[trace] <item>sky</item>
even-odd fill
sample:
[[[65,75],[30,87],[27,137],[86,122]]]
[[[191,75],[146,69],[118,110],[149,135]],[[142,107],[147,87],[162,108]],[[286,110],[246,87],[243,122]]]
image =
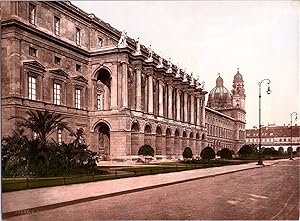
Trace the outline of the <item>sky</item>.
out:
[[[291,120],[291,113],[295,111],[299,114],[300,59],[299,55],[300,37],[300,1],[146,1],[72,1],[72,3],[88,13],[92,13],[118,30],[126,30],[128,36],[135,39],[140,38],[140,42],[148,48],[150,44],[153,51],[168,60],[170,58],[174,65],[179,64],[180,69],[186,69],[187,73],[193,73],[195,77],[199,76],[200,82],[205,80],[205,89],[208,93],[214,87],[218,72],[224,80],[224,86],[231,91],[233,78],[238,69],[243,76],[246,95],[246,128],[251,128],[258,125],[259,82],[267,78],[271,80],[271,95],[266,95],[267,83],[261,84],[262,97],[261,101],[262,105],[261,115],[263,124],[275,123],[277,125],[288,125]],[[300,114],[296,122],[293,114],[293,123],[299,124]]]

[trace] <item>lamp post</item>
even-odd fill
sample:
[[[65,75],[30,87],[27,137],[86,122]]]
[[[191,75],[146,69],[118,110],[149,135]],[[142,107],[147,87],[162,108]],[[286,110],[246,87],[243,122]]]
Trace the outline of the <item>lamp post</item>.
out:
[[[268,85],[267,94],[270,94],[271,93],[270,86],[271,81],[269,79],[265,79],[263,80],[258,83],[259,87],[259,144],[258,157],[258,161],[257,165],[263,165],[262,157],[261,144],[261,84],[266,81],[267,81]]]
[[[288,159],[293,160],[293,155],[292,140],[292,129],[293,123],[292,122],[293,118],[292,117],[294,113],[295,115],[295,120],[297,120],[297,113],[295,112],[293,112],[290,114],[291,118],[291,149],[290,158]]]

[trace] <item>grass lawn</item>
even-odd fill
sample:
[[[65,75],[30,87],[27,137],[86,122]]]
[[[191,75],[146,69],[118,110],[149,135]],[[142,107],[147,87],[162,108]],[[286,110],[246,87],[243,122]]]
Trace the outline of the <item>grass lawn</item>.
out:
[[[152,164],[137,166],[127,167],[122,167],[110,166],[100,167],[98,169],[106,172],[103,174],[87,175],[63,177],[56,177],[34,178],[2,178],[2,191],[5,192],[44,187],[56,186],[73,184],[105,180],[122,178],[129,177],[163,173],[184,171],[185,170],[196,169],[228,165],[234,165],[252,162],[255,162],[255,160],[219,160],[203,161],[199,161],[179,162],[164,162],[156,164]]]

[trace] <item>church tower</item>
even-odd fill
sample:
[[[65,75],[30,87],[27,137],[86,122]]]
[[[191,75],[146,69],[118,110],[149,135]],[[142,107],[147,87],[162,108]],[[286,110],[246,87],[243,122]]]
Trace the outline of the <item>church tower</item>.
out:
[[[236,75],[234,76],[232,94],[232,102],[233,108],[241,109],[245,111],[245,94],[244,83],[242,75],[239,73],[239,69],[238,67]]]

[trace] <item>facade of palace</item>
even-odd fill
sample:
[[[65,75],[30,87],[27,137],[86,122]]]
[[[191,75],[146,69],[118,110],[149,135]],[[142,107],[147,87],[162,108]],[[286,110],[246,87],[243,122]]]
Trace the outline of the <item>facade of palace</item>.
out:
[[[283,150],[287,151],[287,148],[292,146],[294,152],[297,148],[300,148],[300,126],[296,124],[291,127],[291,125],[278,126],[274,125],[262,126],[261,129],[261,143],[263,148],[272,148],[272,147],[277,150],[282,146]],[[246,129],[246,143],[249,144],[254,144],[258,145],[259,143],[259,130],[258,128],[254,128],[252,129]]]
[[[236,81],[231,99],[230,106],[216,106],[211,102],[205,108],[205,91],[199,81],[164,59],[145,46],[127,36],[125,31],[121,32],[99,19],[95,15],[86,13],[68,1],[32,2],[14,1],[10,2],[1,2],[1,14],[2,77],[1,81],[2,95],[2,132],[5,137],[16,127],[15,119],[9,120],[12,116],[25,116],[27,110],[51,110],[68,117],[66,121],[71,128],[83,128],[86,143],[104,159],[112,159],[136,156],[140,147],[144,144],[149,144],[154,148],[156,158],[180,158],[185,147],[190,147],[195,156],[199,155],[201,150],[210,143],[216,150],[225,146],[236,150],[244,141],[245,115],[243,91],[242,78]],[[57,134],[52,136],[59,142],[67,142],[71,139],[68,132],[58,130]]]

